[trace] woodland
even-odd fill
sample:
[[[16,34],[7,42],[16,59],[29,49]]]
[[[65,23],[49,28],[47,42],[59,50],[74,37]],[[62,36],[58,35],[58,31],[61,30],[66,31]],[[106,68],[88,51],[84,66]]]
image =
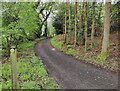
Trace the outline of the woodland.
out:
[[[119,43],[118,37],[120,26],[120,1],[104,2],[99,2],[95,0],[92,2],[79,2],[76,0],[73,1],[69,0],[61,2],[42,2],[39,0],[35,2],[0,2],[1,7],[0,10],[1,13],[0,18],[1,28],[0,26],[1,36],[1,61],[0,59],[2,65],[1,69],[0,86],[1,89],[12,89],[11,72],[11,65],[10,61],[11,53],[11,46],[15,46],[17,50],[17,67],[18,75],[17,80],[18,85],[17,88],[24,89],[45,89],[49,88],[52,89],[56,89],[62,88],[54,80],[53,78],[49,76],[41,60],[42,59],[37,58],[34,52],[34,45],[38,42],[43,39],[50,38],[52,46],[53,46],[64,53],[72,56],[78,59],[82,59],[85,62],[101,68],[115,72],[119,71],[119,57],[118,59],[119,52],[118,48],[120,44]]]

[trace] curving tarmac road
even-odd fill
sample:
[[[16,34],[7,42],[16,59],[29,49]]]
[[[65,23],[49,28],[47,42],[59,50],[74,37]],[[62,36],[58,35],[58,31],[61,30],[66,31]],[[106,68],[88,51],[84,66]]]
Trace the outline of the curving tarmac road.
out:
[[[66,55],[63,53],[52,47],[50,43],[50,39],[45,39],[35,45],[35,51],[36,55],[42,59],[44,64],[46,67],[49,74],[54,77],[57,82],[61,85],[63,89],[118,89],[118,74],[107,71],[103,69],[99,69],[89,64],[88,64],[81,62],[74,58],[70,56]]]

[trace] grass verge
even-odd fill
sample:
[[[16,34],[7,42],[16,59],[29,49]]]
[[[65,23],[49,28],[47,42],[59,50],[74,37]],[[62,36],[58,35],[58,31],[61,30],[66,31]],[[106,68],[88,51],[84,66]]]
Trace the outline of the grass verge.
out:
[[[41,60],[36,57],[33,50],[33,47],[36,42],[32,41],[27,41],[29,42],[22,43],[18,46],[18,50],[17,57],[18,55],[17,66],[17,75],[18,85],[18,89],[59,89],[60,87],[54,80],[53,78],[49,76]],[[2,66],[2,82],[0,85],[0,87],[2,87],[3,90],[4,89],[10,89],[12,88],[11,79],[11,66],[10,61],[5,61],[4,65],[3,63]],[[3,85],[1,86],[1,84]]]
[[[111,58],[108,57],[108,59],[102,60],[105,58],[98,53],[100,52],[95,52],[91,50],[87,50],[89,51],[84,55],[84,46],[78,46],[74,47],[73,45],[65,45],[63,39],[62,35],[59,35],[54,37],[51,39],[51,42],[52,46],[65,53],[66,54],[70,55],[81,60],[81,61],[85,61],[83,62],[88,63],[96,66],[100,68],[102,68],[113,71],[113,72],[117,72],[119,70],[118,67],[118,62],[116,61],[107,60]],[[114,60],[114,59],[115,58],[111,59]]]
[[[75,56],[79,55],[76,51],[74,47],[73,46],[69,47],[71,46],[64,46],[64,41],[63,40],[59,40],[59,36],[56,36],[51,39],[51,43],[54,47],[63,52],[67,54],[68,55]]]

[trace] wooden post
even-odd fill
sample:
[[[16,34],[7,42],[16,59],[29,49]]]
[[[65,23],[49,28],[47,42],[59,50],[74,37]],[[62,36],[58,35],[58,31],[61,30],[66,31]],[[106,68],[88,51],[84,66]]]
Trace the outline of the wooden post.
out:
[[[12,80],[12,89],[17,89],[17,51],[15,47],[16,46],[12,46],[10,52],[11,66]]]

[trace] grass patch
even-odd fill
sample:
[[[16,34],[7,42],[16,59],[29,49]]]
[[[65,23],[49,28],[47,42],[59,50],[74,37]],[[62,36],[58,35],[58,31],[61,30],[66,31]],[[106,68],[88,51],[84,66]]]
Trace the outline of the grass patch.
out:
[[[73,56],[78,55],[78,54],[74,48],[70,47],[65,47],[64,45],[64,41],[63,40],[59,40],[58,37],[60,36],[56,36],[51,39],[51,43],[54,47],[67,54]],[[59,41],[59,42],[58,43],[58,41]]]
[[[72,48],[67,48],[69,49],[65,50],[65,53],[72,56],[76,56],[77,54],[76,50]]]
[[[62,46],[64,42],[63,41],[59,41],[58,43],[57,36],[53,37],[51,40],[51,44],[55,47],[59,49],[63,50],[63,47]]]
[[[52,46],[65,53],[66,54],[73,56],[76,58],[80,59],[82,62],[82,60],[86,62],[94,65],[100,67],[113,71],[115,71],[115,72],[119,70],[118,67],[118,61],[115,61],[116,59],[112,57],[112,59],[110,59],[110,53],[102,54],[101,55],[99,50],[98,52],[98,46],[95,46],[94,49],[90,50],[92,49],[87,50],[86,54],[84,54],[84,45],[76,46],[75,47],[72,45],[63,44],[65,43],[63,42],[64,40],[62,35],[59,35],[54,37],[51,39],[51,42]]]
[[[106,62],[107,57],[109,57],[109,54],[107,53],[103,53],[105,54],[99,54],[96,58],[96,63],[99,63],[97,64],[102,63],[104,65]]]
[[[53,78],[49,76],[41,60],[38,59],[35,55],[33,50],[31,50],[36,42],[32,41],[28,41],[30,42],[22,43],[17,47],[19,48],[18,55],[19,55],[17,63],[17,75],[18,85],[18,89],[59,89],[60,87],[54,80]],[[2,83],[2,90],[3,89],[10,89],[12,88],[11,81],[11,65],[10,61],[6,61],[2,66],[2,82],[0,85],[1,86]]]
[[[33,47],[33,45],[37,42],[33,41],[26,41],[28,42],[24,42],[18,45],[19,50],[20,49],[24,49],[28,48]]]

